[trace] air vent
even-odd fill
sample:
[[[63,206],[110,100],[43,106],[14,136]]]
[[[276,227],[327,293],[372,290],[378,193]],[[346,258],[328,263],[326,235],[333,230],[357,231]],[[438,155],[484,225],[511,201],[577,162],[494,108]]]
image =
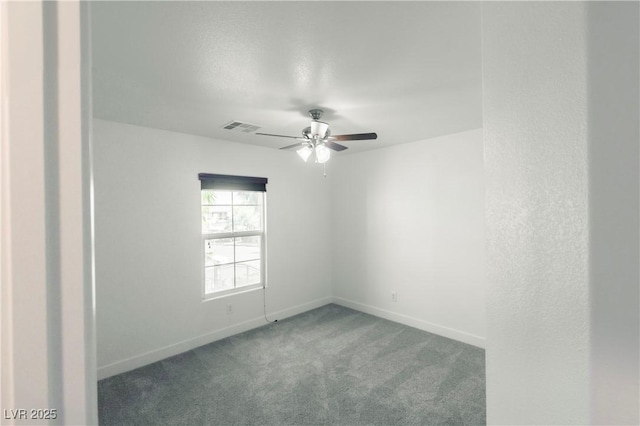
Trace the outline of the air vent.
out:
[[[224,129],[234,131],[245,133],[253,133],[261,127],[256,125],[241,122],[237,121],[232,121],[223,126]]]

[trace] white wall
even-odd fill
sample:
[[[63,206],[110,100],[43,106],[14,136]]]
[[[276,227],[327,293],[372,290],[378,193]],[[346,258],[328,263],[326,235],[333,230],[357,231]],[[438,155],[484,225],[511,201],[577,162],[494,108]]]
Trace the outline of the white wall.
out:
[[[484,187],[482,130],[478,129],[423,141],[349,155],[339,156],[331,160],[332,217],[333,293],[339,303],[478,346],[484,346],[485,326],[485,278]],[[391,292],[397,292],[397,302],[392,301]]]
[[[487,330],[486,363],[488,424],[638,424],[638,3],[593,2],[490,2],[483,4],[483,74],[488,257]]]
[[[44,244],[43,237],[48,232],[46,218],[48,210],[57,215],[56,207],[46,204],[47,188],[45,184],[45,137],[44,114],[47,103],[42,76],[44,64],[44,37],[43,6],[40,2],[23,3],[5,2],[0,5],[2,16],[2,106],[2,192],[2,234],[2,288],[2,386],[2,408],[45,407],[55,398],[50,393],[50,365],[57,369],[61,367],[58,356],[49,360],[58,343],[48,344],[48,321],[59,325],[48,310],[46,269],[48,245]],[[34,246],[33,241],[42,242]]]
[[[588,93],[589,135],[589,173],[591,340],[591,404],[592,422],[596,424],[640,424],[640,351],[639,202],[640,176],[639,172],[640,118],[640,3],[593,2],[588,5],[588,26],[589,70]]]
[[[528,3],[506,2],[483,4],[483,62],[485,153],[487,188],[488,288],[487,296],[488,324],[486,358],[488,424],[588,424],[588,358],[589,348],[587,127],[586,96],[586,49],[585,6],[581,3]]]
[[[1,193],[0,272],[1,373],[0,404],[3,414],[1,424],[50,424],[48,420],[27,419],[30,409],[57,409],[57,424],[97,424],[97,408],[93,322],[93,297],[91,236],[90,165],[89,111],[85,107],[90,100],[85,39],[88,35],[86,6],[77,1],[61,2],[1,2],[0,7],[0,89],[2,102],[0,106],[0,179]]]
[[[482,347],[484,343],[484,197],[481,129],[354,155],[335,156],[328,165],[326,180],[319,166],[303,163],[295,154],[95,119],[94,124],[97,325],[99,378],[115,374],[262,324],[262,290],[204,302],[201,298],[199,172],[268,176],[268,312],[279,312],[280,318],[333,301]],[[398,302],[391,303],[390,291],[398,292]],[[226,315],[227,303],[234,304],[234,313]]]
[[[201,258],[200,183],[196,175],[201,172],[267,177],[267,231],[268,277],[267,306],[272,319],[294,314],[329,302],[330,289],[329,226],[329,183],[322,175],[322,170],[304,163],[293,153],[99,120],[94,120],[94,136],[97,322],[99,377],[115,374],[265,323],[263,317],[263,291],[259,290],[203,302],[201,298]],[[233,303],[233,314],[226,315],[227,303]]]

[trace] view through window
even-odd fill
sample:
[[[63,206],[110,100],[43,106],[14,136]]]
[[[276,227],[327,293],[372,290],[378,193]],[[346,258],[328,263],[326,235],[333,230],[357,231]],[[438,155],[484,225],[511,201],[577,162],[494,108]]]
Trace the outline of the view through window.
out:
[[[265,238],[264,207],[265,191],[239,191],[219,189],[202,189],[201,195],[203,252],[204,258],[204,296],[209,297],[262,286],[264,279],[264,256]]]

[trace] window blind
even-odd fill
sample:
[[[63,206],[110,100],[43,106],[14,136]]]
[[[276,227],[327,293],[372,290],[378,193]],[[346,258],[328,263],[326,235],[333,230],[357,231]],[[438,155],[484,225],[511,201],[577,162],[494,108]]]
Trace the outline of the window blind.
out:
[[[254,191],[266,192],[266,185],[269,179],[260,177],[254,177],[214,174],[201,173],[197,176],[201,182],[201,189],[218,190]]]

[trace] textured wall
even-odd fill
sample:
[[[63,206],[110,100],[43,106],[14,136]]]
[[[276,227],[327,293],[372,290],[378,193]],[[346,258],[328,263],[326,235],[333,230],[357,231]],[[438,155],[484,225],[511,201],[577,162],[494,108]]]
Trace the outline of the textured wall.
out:
[[[487,336],[486,352],[488,424],[587,424],[589,416],[589,304],[588,259],[588,191],[586,6],[582,3],[562,3],[488,2],[483,5],[483,63],[486,194],[488,251]]]
[[[201,294],[201,238],[200,185],[197,174],[201,172],[269,177],[267,197],[268,312],[283,311],[319,301],[327,302],[330,295],[329,222],[328,182],[323,178],[321,169],[301,162],[296,154],[188,135],[94,119],[95,227],[98,363],[102,376],[169,356],[172,350],[184,351],[220,336],[214,333],[248,325],[263,325],[263,293],[258,290],[203,302]],[[228,315],[225,308],[228,303],[233,304],[233,313]]]
[[[488,419],[490,423],[601,424],[638,424],[640,420],[640,398],[639,227],[640,78],[640,5],[636,2],[583,2],[579,3],[487,3],[483,7],[485,165],[487,176],[488,288],[487,377]]]
[[[332,209],[333,294],[341,302],[365,311],[475,345],[484,346],[485,328],[485,266],[484,189],[482,129],[450,135],[336,158],[330,169]],[[391,292],[397,292],[397,302],[392,301]]]

